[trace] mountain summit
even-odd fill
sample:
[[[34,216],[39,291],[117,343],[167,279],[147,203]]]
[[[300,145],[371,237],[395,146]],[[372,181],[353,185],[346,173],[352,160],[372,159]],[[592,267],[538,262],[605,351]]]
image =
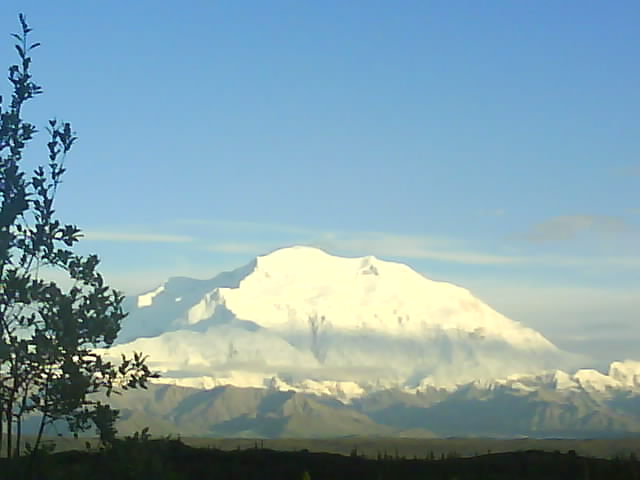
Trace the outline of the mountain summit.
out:
[[[124,322],[118,345],[112,348],[112,353],[135,350],[150,354],[150,364],[163,372],[165,380],[184,385],[209,387],[226,384],[330,393],[345,397],[357,396],[369,391],[392,387],[411,390],[452,386],[475,380],[488,380],[564,366],[567,356],[539,333],[501,315],[465,289],[449,283],[430,280],[404,264],[380,260],[372,256],[357,258],[336,257],[313,247],[295,246],[277,250],[257,258],[245,266],[207,280],[172,278],[151,292],[126,300],[130,315]]]

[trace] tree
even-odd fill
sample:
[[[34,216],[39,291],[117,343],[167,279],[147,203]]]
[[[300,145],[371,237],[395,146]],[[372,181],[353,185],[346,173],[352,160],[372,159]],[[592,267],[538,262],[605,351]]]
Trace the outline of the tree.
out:
[[[42,88],[34,82],[30,71],[32,51],[41,44],[28,42],[30,30],[24,15],[19,14],[21,34],[13,34],[19,62],[9,67],[8,78],[14,90],[5,107],[0,95],[0,442],[5,436],[8,456],[19,455],[22,421],[29,415],[41,415],[35,449],[39,445],[46,425],[64,419],[74,433],[96,426],[105,443],[115,435],[114,423],[119,413],[91,394],[102,392],[108,396],[132,388],[146,388],[147,380],[158,376],[145,365],[146,357],[137,353],[116,365],[104,359],[95,349],[112,345],[126,316],[122,308],[123,294],[106,286],[97,268],[99,260],[96,255],[82,256],[74,253],[73,247],[82,236],[78,226],[60,223],[54,209],[54,200],[65,170],[65,159],[77,139],[69,123],[50,120],[48,124],[48,164],[37,166],[28,176],[24,158],[25,149],[37,133],[36,126],[22,118],[24,104],[43,92]],[[58,282],[45,279],[49,271],[62,272],[70,285],[65,288]],[[14,427],[17,440],[15,447],[11,444]]]

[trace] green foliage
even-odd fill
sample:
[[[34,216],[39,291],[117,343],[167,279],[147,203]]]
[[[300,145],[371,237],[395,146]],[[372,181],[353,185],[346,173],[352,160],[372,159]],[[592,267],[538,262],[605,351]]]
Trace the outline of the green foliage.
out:
[[[108,395],[132,388],[145,388],[148,380],[157,375],[149,370],[141,353],[132,358],[123,358],[120,366],[104,360],[94,349],[112,345],[126,315],[122,308],[123,294],[106,286],[97,268],[100,259],[95,255],[83,256],[76,254],[72,248],[82,236],[78,226],[62,223],[56,216],[54,200],[64,172],[67,155],[77,139],[69,122],[48,121],[47,164],[36,166],[31,175],[24,165],[24,151],[37,132],[35,125],[22,118],[24,104],[43,92],[31,75],[32,52],[40,43],[29,43],[30,29],[23,14],[19,17],[21,32],[13,35],[19,62],[9,67],[8,78],[13,88],[11,99],[5,107],[0,95],[0,439],[6,434],[8,457],[20,449],[21,422],[28,415],[39,414],[42,418],[38,439],[31,452],[38,452],[40,439],[46,425],[58,420],[66,420],[72,431],[78,432],[96,425],[104,442],[112,442],[115,437],[114,423],[118,412],[90,397],[93,393],[104,392]],[[64,273],[71,286],[65,289],[54,281],[46,280],[42,272]],[[14,425],[18,436],[16,451],[11,444]]]

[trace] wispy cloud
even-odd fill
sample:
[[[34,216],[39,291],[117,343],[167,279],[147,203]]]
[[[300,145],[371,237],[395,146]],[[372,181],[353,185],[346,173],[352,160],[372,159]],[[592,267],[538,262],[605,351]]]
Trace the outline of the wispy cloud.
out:
[[[533,256],[528,258],[529,263],[538,262],[542,265],[566,267],[604,268],[625,269],[636,269],[640,268],[640,256],[635,256],[631,255],[625,256],[562,256],[547,255],[545,256]]]
[[[196,234],[192,236],[166,233],[115,231],[89,231],[85,233],[87,240],[109,242],[134,243],[189,244],[189,251],[205,251],[226,254],[259,255],[287,245],[302,244],[319,247],[333,254],[358,256],[373,255],[384,258],[403,260],[430,260],[445,263],[481,266],[520,266],[580,268],[600,268],[619,269],[640,268],[640,256],[634,255],[541,255],[524,251],[517,254],[501,252],[498,248],[480,249],[469,244],[469,240],[446,236],[419,234],[396,234],[381,232],[326,232],[284,225],[272,225],[254,222],[207,222],[206,225],[213,224],[219,226],[232,224],[235,228],[252,230],[250,234],[245,231],[226,231],[224,241],[210,242],[211,232],[202,235]],[[608,232],[623,232],[633,227],[617,217],[583,216],[556,217],[533,227],[526,237],[530,243],[540,243],[544,241],[570,239],[585,230]],[[267,239],[260,234],[275,231],[282,233],[278,241]]]
[[[633,165],[628,165],[615,168],[615,172],[619,175],[624,176],[640,176],[640,164],[631,164]]]
[[[193,237],[182,235],[156,233],[128,232],[120,231],[83,231],[84,238],[88,241],[117,242],[152,243],[185,243],[194,241]]]
[[[532,243],[540,243],[572,240],[584,233],[593,233],[601,235],[616,235],[624,233],[638,231],[637,227],[629,223],[623,218],[615,216],[593,215],[568,215],[552,217],[540,223],[534,225],[520,237]]]
[[[235,253],[246,254],[261,254],[273,248],[272,246],[263,245],[256,243],[231,242],[233,243],[221,243],[209,244],[204,247],[205,250],[213,252],[237,254]]]
[[[251,221],[237,221],[225,220],[203,219],[180,219],[174,223],[181,225],[209,227],[229,231],[256,232],[273,232],[295,234],[313,234],[315,230],[298,226],[274,223]]]
[[[312,243],[317,246],[333,250],[346,251],[351,253],[370,254],[385,257],[392,257],[412,259],[430,259],[449,262],[471,264],[499,264],[516,263],[521,260],[515,257],[465,250],[450,250],[445,246],[460,243],[456,240],[443,237],[420,235],[398,235],[376,232],[365,232],[361,233],[326,234],[320,239]]]
[[[405,259],[425,259],[443,262],[471,265],[512,265],[581,268],[640,268],[640,256],[578,256],[556,255],[512,255],[478,251],[464,247],[459,240],[416,235],[396,235],[381,233],[361,233],[339,234],[326,234],[322,239],[311,243],[316,246],[334,251],[358,254],[372,254],[378,256]],[[449,244],[458,248],[448,248]]]

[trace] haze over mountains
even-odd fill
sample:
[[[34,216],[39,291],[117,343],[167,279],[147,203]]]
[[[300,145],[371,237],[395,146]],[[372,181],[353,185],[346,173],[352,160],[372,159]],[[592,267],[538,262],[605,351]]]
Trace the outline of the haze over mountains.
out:
[[[162,430],[205,435],[278,436],[323,436],[352,434],[409,435],[606,435],[618,432],[640,432],[640,362],[613,363],[607,375],[593,370],[576,370],[582,358],[557,348],[541,334],[496,312],[465,289],[448,283],[429,280],[405,265],[380,260],[374,257],[340,258],[311,247],[289,247],[259,257],[245,266],[207,281],[173,277],[151,292],[126,300],[129,313],[117,342],[108,355],[140,350],[149,356],[149,365],[164,375],[152,391],[128,395],[119,400],[127,415],[124,421],[131,426],[150,421]]]

